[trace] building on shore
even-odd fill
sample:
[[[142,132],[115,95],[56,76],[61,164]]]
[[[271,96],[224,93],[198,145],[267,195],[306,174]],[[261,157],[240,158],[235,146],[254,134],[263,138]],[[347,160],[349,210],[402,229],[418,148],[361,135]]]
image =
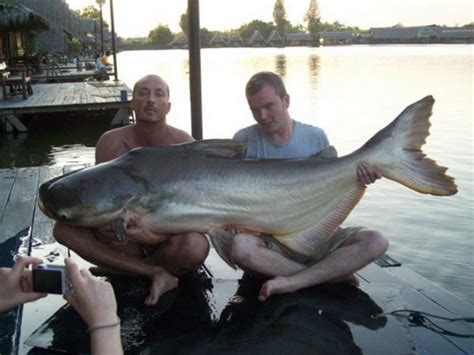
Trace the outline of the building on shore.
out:
[[[287,46],[310,46],[312,42],[312,40],[311,36],[307,33],[288,33],[286,36],[286,41],[285,41]]]
[[[354,37],[354,33],[350,31],[322,31],[319,33],[320,37],[320,41],[322,45],[336,45],[351,44],[353,40]]]
[[[178,33],[174,38],[169,44],[171,48],[178,49],[187,49],[189,45],[188,38],[188,36],[187,35],[183,33]]]
[[[242,39],[239,35],[235,33],[231,33],[231,34],[227,40],[226,45],[229,47],[240,47],[244,46],[244,43]]]
[[[209,47],[224,47],[226,43],[221,33],[220,32],[216,32],[213,36],[209,42]]]
[[[264,38],[260,31],[256,30],[252,33],[252,34],[248,40],[248,45],[252,47],[263,47],[267,45],[267,43]]]
[[[418,26],[394,28],[371,28],[370,31],[371,35],[368,39],[368,42],[373,44],[378,43],[474,43],[474,29],[470,28],[448,27],[432,25],[430,26]]]
[[[285,44],[284,40],[277,30],[273,29],[275,30],[272,30],[266,41],[268,46],[277,47],[283,47]]]
[[[75,39],[80,41],[83,49],[90,47],[95,43],[97,43],[100,36],[100,26],[97,21],[89,19],[85,19],[78,16],[71,10],[65,0],[4,0],[1,2],[23,6],[35,12],[47,20],[50,26],[48,31],[35,34],[34,48],[27,49],[23,47],[18,48],[16,56],[23,55],[27,52],[32,52],[25,54],[68,53],[68,41]],[[104,29],[103,34],[104,41],[108,47],[111,36],[110,30]]]

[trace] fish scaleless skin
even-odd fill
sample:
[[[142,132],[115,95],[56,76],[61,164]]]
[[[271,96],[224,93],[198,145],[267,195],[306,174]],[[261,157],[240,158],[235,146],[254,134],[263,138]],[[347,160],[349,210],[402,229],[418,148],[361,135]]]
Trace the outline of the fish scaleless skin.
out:
[[[232,233],[221,232],[228,226],[254,234],[264,233],[272,235],[292,251],[311,256],[318,241],[330,237],[334,230],[342,223],[362,197],[366,187],[357,181],[356,166],[362,161],[372,165],[384,176],[421,193],[443,196],[455,194],[457,189],[453,178],[445,174],[447,169],[426,157],[421,148],[429,134],[430,117],[434,100],[430,95],[409,106],[390,124],[376,134],[358,150],[344,157],[329,159],[310,158],[300,159],[245,160],[240,158],[245,146],[232,140],[207,140],[173,146],[137,148],[114,160],[51,180],[41,186],[39,206],[48,216],[64,223],[80,226],[95,227],[119,218],[136,223],[157,233],[179,233],[195,231],[210,234],[217,251],[223,256],[229,245],[215,240],[224,235],[232,237]]]

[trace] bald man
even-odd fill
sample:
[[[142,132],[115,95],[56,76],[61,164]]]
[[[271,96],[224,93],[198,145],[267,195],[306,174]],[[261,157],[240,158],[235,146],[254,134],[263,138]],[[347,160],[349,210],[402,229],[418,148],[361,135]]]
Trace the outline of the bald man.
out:
[[[57,241],[73,250],[83,258],[100,266],[146,277],[151,280],[150,292],[144,303],[148,305],[155,305],[162,294],[176,287],[178,283],[177,276],[196,269],[203,263],[209,252],[209,245],[205,236],[199,233],[191,233],[171,235],[159,235],[138,226],[127,226],[127,244],[116,244],[112,226],[95,229],[77,227],[56,223],[53,233]],[[167,124],[166,117],[171,108],[169,85],[158,75],[148,75],[140,79],[134,86],[132,106],[137,123],[105,132],[99,139],[96,146],[96,164],[109,161],[137,147],[169,145],[193,141],[192,137],[185,132]]]

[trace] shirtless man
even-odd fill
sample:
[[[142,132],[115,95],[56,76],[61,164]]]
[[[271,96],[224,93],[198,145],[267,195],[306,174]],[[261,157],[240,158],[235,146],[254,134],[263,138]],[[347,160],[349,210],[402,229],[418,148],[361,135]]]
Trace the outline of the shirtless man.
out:
[[[85,259],[98,265],[147,277],[151,280],[150,292],[144,303],[148,305],[155,305],[162,294],[176,287],[178,283],[177,276],[195,269],[202,264],[208,254],[209,246],[206,237],[199,233],[190,233],[174,235],[158,235],[134,226],[127,226],[128,243],[120,245],[114,242],[115,236],[110,226],[99,229],[82,228],[56,223],[53,233],[58,242],[68,247]],[[185,132],[166,124],[166,117],[171,107],[168,84],[158,75],[147,75],[136,83],[133,90],[133,101],[132,105],[136,119],[135,124],[107,131],[99,139],[96,146],[96,164],[111,160],[137,147],[168,145],[193,141],[192,137]]]
[[[329,281],[346,281],[358,286],[358,281],[353,273],[380,257],[388,249],[388,241],[381,233],[361,227],[351,227],[337,229],[328,240],[319,244],[311,260],[305,260],[298,255],[284,250],[272,243],[255,236],[241,233],[235,236],[231,252],[232,260],[243,269],[253,271],[273,278],[264,283],[259,294],[259,300],[263,301],[275,294],[293,292],[303,288]],[[254,75],[246,85],[246,95],[249,107],[257,124],[240,130],[234,135],[234,139],[247,143],[246,157],[255,159],[288,158],[302,158],[317,154],[329,146],[328,138],[322,129],[299,122],[291,118],[288,111],[290,98],[280,77],[272,72],[261,72]],[[360,182],[367,185],[382,177],[380,173],[368,164],[360,163],[357,167],[357,175]]]

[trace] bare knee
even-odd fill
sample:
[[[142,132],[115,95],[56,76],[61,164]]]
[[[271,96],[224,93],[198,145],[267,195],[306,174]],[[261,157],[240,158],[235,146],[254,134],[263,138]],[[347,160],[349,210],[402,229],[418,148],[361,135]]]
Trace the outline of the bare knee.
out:
[[[237,265],[242,266],[248,265],[249,261],[253,259],[254,253],[259,245],[260,240],[256,237],[251,235],[242,234],[235,235],[231,250],[231,258]]]
[[[170,256],[175,256],[176,260],[179,260],[182,268],[188,270],[194,270],[204,262],[209,252],[209,244],[206,237],[199,233],[188,233],[173,236],[168,242],[167,249]]]
[[[389,242],[387,238],[383,236],[380,232],[374,230],[370,230],[366,229],[358,233],[361,241],[364,245],[367,254],[371,255],[374,260],[382,256],[387,250],[389,246]]]

